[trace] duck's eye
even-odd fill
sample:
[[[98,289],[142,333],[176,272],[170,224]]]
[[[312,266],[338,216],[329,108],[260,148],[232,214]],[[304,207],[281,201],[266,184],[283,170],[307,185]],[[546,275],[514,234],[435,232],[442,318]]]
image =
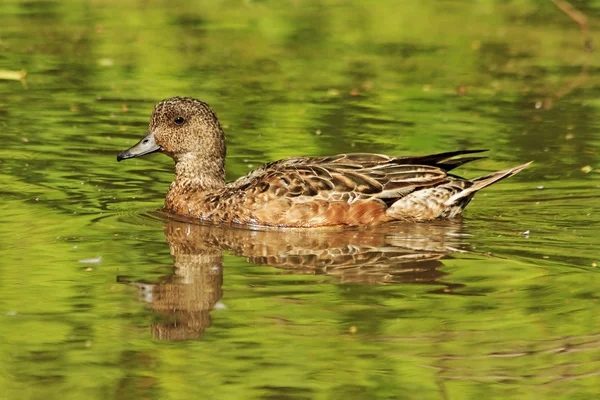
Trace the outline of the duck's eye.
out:
[[[181,125],[185,122],[185,118],[180,116],[179,116],[174,119],[174,123],[177,125]]]

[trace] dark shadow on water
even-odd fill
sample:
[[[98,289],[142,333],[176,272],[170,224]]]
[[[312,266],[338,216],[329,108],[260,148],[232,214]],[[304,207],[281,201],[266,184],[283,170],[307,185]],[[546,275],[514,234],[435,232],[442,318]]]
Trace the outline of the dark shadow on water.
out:
[[[406,284],[431,285],[435,287],[430,293],[457,294],[452,291],[465,285],[442,281],[447,274],[439,269],[444,266],[442,260],[453,253],[466,251],[463,247],[460,221],[441,221],[425,224],[391,224],[363,229],[309,230],[254,230],[223,226],[202,225],[194,222],[165,219],[164,232],[174,260],[172,274],[162,277],[158,283],[134,281],[122,276],[117,277],[118,282],[137,287],[142,301],[146,302],[152,311],[159,315],[161,321],[151,325],[154,338],[165,340],[179,340],[198,339],[211,324],[210,313],[222,297],[224,251],[245,258],[249,263],[281,269],[284,273],[306,275],[321,275],[329,277],[326,283],[375,285]]]

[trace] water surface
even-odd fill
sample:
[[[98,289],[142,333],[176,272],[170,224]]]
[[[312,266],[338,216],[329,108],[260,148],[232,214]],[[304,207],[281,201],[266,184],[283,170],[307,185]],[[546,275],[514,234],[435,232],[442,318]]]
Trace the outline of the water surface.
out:
[[[585,50],[579,28],[549,1],[421,1],[400,5],[392,1],[231,1],[174,3],[161,1],[4,1],[0,5],[0,71],[27,71],[25,81],[0,80],[0,212],[0,399],[18,399],[356,398],[535,398],[588,399],[600,396],[600,274],[600,123],[599,58]],[[238,228],[209,226],[171,218],[159,211],[172,176],[172,160],[158,154],[117,164],[115,156],[144,135],[154,102],[175,95],[190,95],[207,101],[220,117],[228,139],[227,176],[233,180],[265,162],[288,156],[363,152],[414,155],[468,148],[490,148],[489,158],[460,168],[459,173],[470,178],[533,160],[529,169],[480,193],[458,221],[321,232],[252,231]],[[598,26],[599,2],[573,2]]]

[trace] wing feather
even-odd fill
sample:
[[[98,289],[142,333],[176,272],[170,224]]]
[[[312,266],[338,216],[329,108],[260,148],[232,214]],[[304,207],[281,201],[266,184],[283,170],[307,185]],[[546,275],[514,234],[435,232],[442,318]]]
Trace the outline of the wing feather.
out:
[[[443,153],[418,157],[391,157],[379,154],[359,153],[343,154],[327,157],[299,157],[284,159],[267,164],[231,184],[230,189],[262,193],[271,197],[303,197],[329,199],[335,199],[378,198],[388,203],[392,200],[400,198],[420,188],[429,187],[455,180],[455,176],[448,176],[447,171],[480,157],[452,158],[458,155],[476,153],[483,150],[474,150]]]

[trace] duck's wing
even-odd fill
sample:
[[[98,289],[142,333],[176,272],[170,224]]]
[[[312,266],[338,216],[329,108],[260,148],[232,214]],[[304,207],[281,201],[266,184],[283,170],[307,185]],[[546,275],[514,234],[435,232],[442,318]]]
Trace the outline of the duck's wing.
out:
[[[276,197],[309,197],[327,200],[352,201],[357,199],[378,198],[387,203],[404,196],[419,188],[434,186],[457,178],[448,175],[447,171],[479,157],[472,157],[452,160],[452,156],[474,153],[480,151],[459,151],[461,152],[444,153],[420,157],[393,157],[377,154],[341,154],[336,156],[311,158],[307,157],[290,158],[267,164],[250,174],[233,183],[233,189],[269,195]]]
[[[453,158],[461,155],[480,153],[488,150],[477,149],[479,150],[463,150],[433,154],[424,156],[411,156],[391,157],[386,155],[367,153],[360,153],[342,154],[329,157],[316,158],[310,159],[317,162],[327,164],[356,164],[365,167],[373,167],[378,165],[391,164],[416,165],[424,165],[436,167],[445,171],[449,171],[469,162],[485,158],[486,157],[471,157]]]

